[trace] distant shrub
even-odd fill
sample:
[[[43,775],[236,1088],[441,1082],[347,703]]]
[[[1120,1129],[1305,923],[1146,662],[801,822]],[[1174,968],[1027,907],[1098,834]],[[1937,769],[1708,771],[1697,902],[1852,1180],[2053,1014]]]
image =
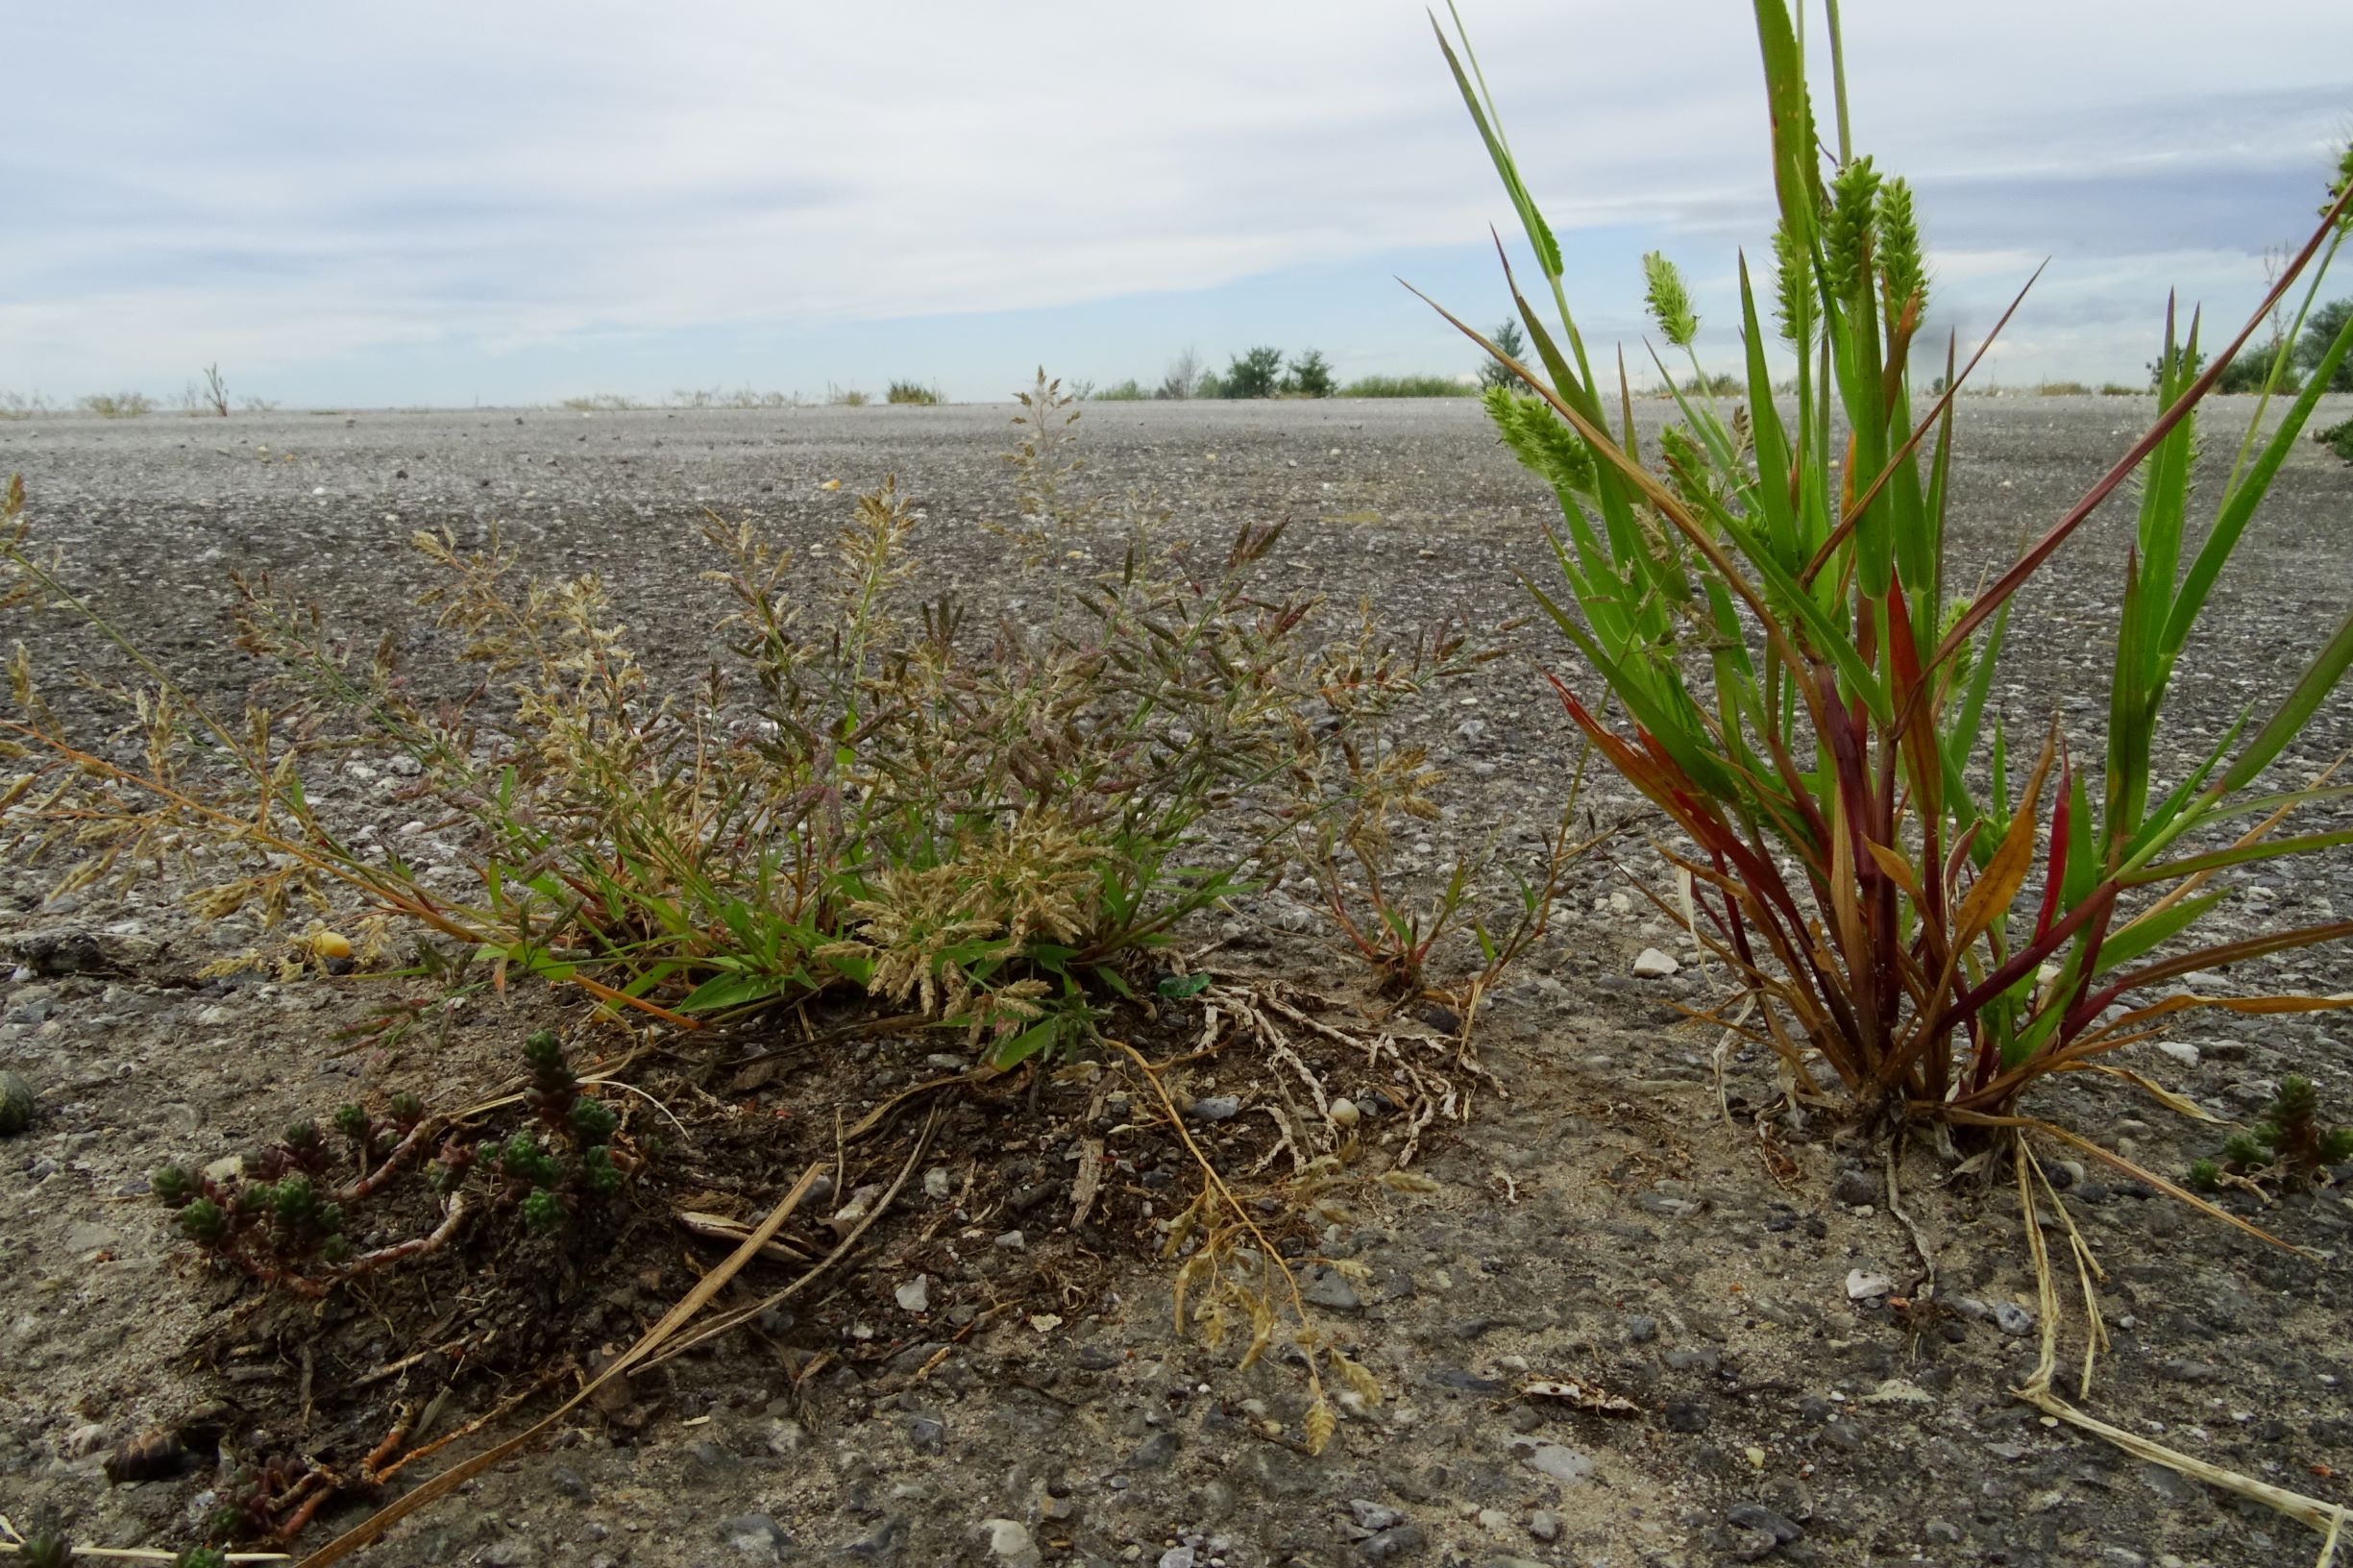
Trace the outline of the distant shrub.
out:
[[[1746,384],[1742,378],[1728,372],[1699,374],[1679,383],[1685,396],[1736,397],[1746,394]]]
[[[623,395],[615,394],[593,394],[567,398],[560,404],[563,408],[575,411],[623,411],[641,406]]]
[[[801,400],[797,393],[758,389],[747,384],[731,391],[717,387],[706,389],[679,389],[672,395],[670,406],[694,409],[721,407],[742,409],[792,407],[800,405]]]
[[[895,380],[890,383],[886,393],[887,402],[894,404],[937,404],[941,400],[938,388],[911,380]]]
[[[1311,349],[1292,358],[1282,386],[1285,392],[1301,396],[1319,398],[1332,396],[1335,390],[1335,381],[1328,363],[1318,350]]]
[[[2349,316],[2353,316],[2353,296],[2319,306],[2307,317],[2304,331],[2295,347],[2293,360],[2299,368],[2310,371],[2319,367],[2333,342],[2344,330]],[[2349,355],[2340,361],[2327,385],[2328,392],[2353,392],[2353,355]]]
[[[1477,384],[1443,375],[1420,374],[1402,376],[1367,376],[1347,383],[1336,395],[1348,398],[1431,398],[1474,396],[1481,390]]]
[[[870,395],[856,388],[845,389],[828,382],[827,403],[834,405],[855,407],[866,406],[872,401]]]
[[[2228,394],[2250,394],[2263,392],[2269,380],[2274,360],[2274,352],[2258,348],[2251,344],[2225,367],[2218,382],[2218,391]],[[2301,389],[2301,377],[2291,367],[2282,367],[2275,391],[2292,394]]]
[[[1280,350],[1269,346],[1257,346],[1232,359],[1222,380],[1222,396],[1229,398],[1265,398],[1274,395],[1280,383],[1283,356]]]
[[[1507,320],[1497,326],[1491,336],[1499,351],[1511,358],[1524,360],[1526,352],[1525,336],[1517,320]],[[1490,356],[1482,360],[1478,368],[1478,384],[1481,389],[1515,385],[1516,378],[1496,358]]]
[[[1199,379],[1193,396],[1202,399],[1222,399],[1229,396],[1224,380],[1214,372],[1203,372]]]
[[[1135,379],[1131,378],[1121,382],[1093,390],[1091,394],[1091,401],[1148,401],[1157,394],[1146,392]]]
[[[12,392],[0,392],[0,419],[17,420],[55,411],[54,407],[45,397],[37,393],[29,396]]]
[[[80,399],[80,405],[84,410],[105,418],[128,418],[140,417],[152,412],[156,405],[154,400],[143,393],[133,391],[111,394],[92,394]]]
[[[2141,395],[2142,390],[2115,381],[2102,382],[2098,390],[2099,395],[2106,397],[2123,396],[2128,397]]]
[[[1182,401],[1198,396],[1218,395],[1202,390],[1206,376],[1196,350],[1189,346],[1170,362],[1160,384],[1151,395],[1158,399]]]
[[[2072,380],[2043,381],[2036,388],[2038,395],[2049,397],[2090,395],[2092,390],[2088,383]]]
[[[2353,419],[2349,419],[2316,433],[2315,439],[2346,462],[2353,463]]]

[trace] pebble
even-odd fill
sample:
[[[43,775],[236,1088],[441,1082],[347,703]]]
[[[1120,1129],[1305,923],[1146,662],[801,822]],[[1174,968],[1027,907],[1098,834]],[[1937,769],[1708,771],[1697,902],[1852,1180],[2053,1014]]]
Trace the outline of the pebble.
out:
[[[1532,1445],[1523,1444],[1528,1450],[1523,1458],[1530,1468],[1554,1480],[1566,1483],[1578,1483],[1590,1480],[1596,1471],[1595,1461],[1585,1456],[1564,1445],[1551,1442],[1538,1442]]]
[[[1871,1172],[1858,1167],[1850,1167],[1840,1172],[1833,1185],[1832,1195],[1835,1201],[1849,1208],[1875,1206],[1880,1201],[1880,1179]]]
[[[1674,956],[1654,947],[1645,947],[1637,957],[1632,968],[1632,973],[1638,978],[1661,978],[1674,975],[1679,971],[1681,966]]]
[[[895,1298],[901,1309],[912,1313],[923,1313],[929,1310],[929,1295],[930,1284],[928,1275],[919,1275],[912,1281],[897,1286],[895,1291]]]
[[[2186,1066],[2194,1067],[2199,1065],[2201,1054],[2199,1046],[2184,1041],[2168,1040],[2157,1041],[2157,1049],[2176,1062]]]
[[[1360,1544],[1357,1550],[1364,1561],[1375,1563],[1387,1562],[1421,1550],[1426,1543],[1425,1532],[1416,1525],[1406,1522],[1382,1531]]]
[[[1777,1545],[1787,1545],[1802,1539],[1805,1532],[1802,1527],[1762,1505],[1754,1503],[1743,1503],[1733,1506],[1727,1513],[1728,1522],[1737,1529],[1755,1531],[1769,1534]]]
[[[1362,1301],[1353,1285],[1346,1277],[1334,1270],[1317,1269],[1301,1291],[1306,1302],[1335,1311],[1353,1311],[1362,1309]]]
[[[86,1221],[77,1221],[67,1227],[64,1237],[64,1250],[69,1254],[78,1257],[120,1245],[120,1237],[108,1227]]]
[[[995,1518],[982,1521],[980,1529],[988,1533],[991,1556],[1013,1568],[1036,1568],[1042,1560],[1042,1555],[1026,1526],[1016,1520]]]
[[[1557,1539],[1560,1531],[1560,1524],[1556,1515],[1550,1510],[1538,1508],[1530,1514],[1527,1527],[1529,1534],[1535,1540],[1542,1543],[1550,1543]]]
[[[1236,1095],[1214,1095],[1194,1099],[1185,1113],[1189,1118],[1201,1121],[1221,1121],[1231,1119],[1239,1113],[1240,1100]]]
[[[1692,1200],[1657,1193],[1645,1193],[1636,1198],[1636,1206],[1648,1213],[1671,1218],[1689,1218],[1701,1213],[1703,1205]]]
[[[719,1538],[741,1556],[756,1561],[772,1563],[780,1562],[789,1538],[777,1521],[767,1513],[750,1513],[726,1520],[718,1528]]]
[[[1370,1531],[1379,1531],[1403,1522],[1405,1517],[1400,1510],[1378,1502],[1362,1499],[1350,1499],[1347,1506],[1358,1525]]]
[[[2030,1311],[2013,1303],[1997,1303],[1993,1310],[1994,1322],[2004,1333],[2015,1336],[2028,1334],[2035,1326],[2035,1317]]]
[[[1657,1337],[1657,1325],[1654,1319],[1643,1314],[1630,1314],[1624,1319],[1624,1326],[1629,1341],[1634,1344],[1650,1343]]]
[[[1849,1299],[1856,1301],[1875,1300],[1892,1293],[1893,1281],[1884,1274],[1872,1273],[1858,1268],[1851,1271],[1846,1280],[1846,1289]]]
[[[993,1244],[997,1250],[1012,1251],[1025,1250],[1026,1240],[1024,1233],[1019,1230],[1013,1230],[998,1235],[993,1240]]]
[[[952,1191],[952,1179],[949,1171],[944,1166],[935,1166],[926,1172],[924,1179],[925,1195],[934,1200],[944,1200],[950,1196]]]
[[[1134,1471],[1151,1471],[1163,1468],[1173,1462],[1181,1447],[1181,1440],[1174,1432],[1163,1431],[1146,1439],[1128,1458],[1125,1468]]]

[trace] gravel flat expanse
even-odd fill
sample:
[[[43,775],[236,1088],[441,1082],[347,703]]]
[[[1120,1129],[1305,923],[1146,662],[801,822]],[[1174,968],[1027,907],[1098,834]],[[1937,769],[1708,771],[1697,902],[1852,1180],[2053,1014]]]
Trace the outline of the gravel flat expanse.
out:
[[[356,1559],[403,1563],[1025,1562],[1357,1563],[1692,1565],[1735,1560],[2243,1568],[2312,1559],[2302,1529],[2040,1419],[2007,1395],[2035,1359],[2015,1316],[2035,1307],[2014,1196],[1913,1147],[1903,1193],[1962,1311],[1914,1315],[1848,1294],[1851,1272],[1918,1273],[1877,1164],[1824,1131],[1770,1174],[1750,1126],[1721,1117],[1706,1032],[1673,1008],[1708,999],[1704,976],[1632,979],[1634,953],[1673,937],[1625,881],[1657,876],[1638,832],[1578,871],[1569,915],[1480,1026],[1503,1090],[1435,1151],[1436,1197],[1357,1215],[1327,1239],[1367,1274],[1318,1298],[1391,1393],[1313,1460],[1253,1435],[1246,1417],[1296,1399],[1296,1378],[1169,1339],[1165,1269],[1122,1253],[1050,1339],[1013,1319],[962,1342],[919,1386],[879,1348],[931,1348],[941,1332],[894,1306],[895,1251],[846,1280],[838,1330],[812,1313],[794,1347],[880,1333],[872,1363],[789,1397],[771,1349],[751,1344],[677,1363],[662,1415],[635,1433],[588,1420]],[[407,600],[428,579],[406,540],[423,527],[478,544],[495,525],[537,573],[601,575],[663,678],[689,681],[714,652],[699,527],[750,514],[803,549],[831,539],[861,491],[893,475],[923,510],[919,585],[1001,610],[1034,590],[983,524],[1015,519],[1010,404],[735,411],[384,411],[0,423],[0,475],[23,471],[37,540],[63,548],[69,580],[156,654],[233,705],[255,674],[225,644],[230,572],[269,572],[353,632],[435,648]],[[189,1350],[231,1308],[174,1262],[165,1215],[135,1193],[162,1159],[226,1152],[295,1108],[320,1115],[356,1090],[331,1038],[367,998],[334,982],[187,988],[181,970],[238,935],[196,929],[164,890],[44,903],[54,869],[0,869],[0,943],[62,926],[113,931],[181,958],[63,973],[0,968],[0,1061],[42,1086],[43,1120],[0,1153],[0,1513],[57,1500],[110,1544],[178,1543],[203,1477],[110,1489],[97,1468],[106,1448],[221,1392]],[[1098,494],[1153,496],[1176,537],[1222,543],[1246,523],[1288,521],[1269,576],[1408,625],[1444,614],[1494,628],[1530,611],[1517,573],[1544,578],[1552,498],[1493,441],[1475,401],[1087,404],[1077,445]],[[2345,1338],[2353,1217],[2340,1188],[2268,1207],[2259,1220],[2315,1256],[2284,1255],[2095,1167],[2065,1200],[2109,1272],[2101,1300],[2113,1346],[2087,1404],[2105,1419],[2281,1485],[2353,1504],[2353,1351]],[[2353,469],[2300,442],[2182,665],[2163,753],[2176,767],[2282,691],[2353,603]],[[1500,823],[1548,824],[1574,765],[1572,733],[1537,670],[1593,688],[1544,625],[1499,632],[1507,651],[1432,705],[1427,741],[1451,776],[1445,816],[1407,854],[1428,871]],[[2097,478],[2149,412],[2137,399],[1966,399],[1953,480],[1957,583],[1995,566]],[[2020,605],[2002,710],[2015,735],[2062,711],[2081,757],[2096,748],[2107,677],[2096,631],[2119,600],[2133,520],[2126,492],[2076,537]],[[2353,1027],[2322,1016],[2203,1020],[2130,1064],[2231,1119],[2251,1119],[2284,1072],[2305,1072],[2341,1116],[2353,1109]],[[2076,1079],[2030,1103],[2173,1175],[2220,1140],[2115,1083]],[[2227,931],[2309,923],[2353,912],[2353,858],[2253,876]],[[1272,889],[1238,909],[1234,946],[1269,971],[1321,979],[1339,963]],[[71,713],[61,671],[120,665],[86,633],[8,612]],[[1625,1419],[1514,1397],[1529,1376],[1591,1378],[1641,1406]],[[936,1285],[933,1304],[1044,1299],[1003,1256]],[[2199,494],[2217,495],[2252,400],[2218,399],[2206,419]],[[2353,699],[2339,695],[2281,775],[2314,772],[2353,743]],[[2336,948],[2274,965],[2266,981],[2353,991],[2353,952]],[[1761,1103],[1769,1066],[1741,1056],[1729,1084]],[[432,1070],[497,1077],[483,1051]],[[1591,797],[1605,815],[1634,803],[1605,782]],[[2353,399],[2329,399],[2316,424],[2353,417]]]

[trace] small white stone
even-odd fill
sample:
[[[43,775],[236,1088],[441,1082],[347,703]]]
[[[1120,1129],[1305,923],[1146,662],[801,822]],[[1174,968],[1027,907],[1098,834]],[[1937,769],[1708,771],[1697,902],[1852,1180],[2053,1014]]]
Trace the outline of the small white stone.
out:
[[[927,1171],[924,1178],[924,1188],[927,1197],[937,1200],[944,1200],[951,1194],[952,1181],[950,1173],[945,1166],[935,1166]]]
[[[1635,960],[1631,972],[1637,977],[1652,978],[1671,976],[1679,971],[1680,964],[1673,955],[1654,947],[1645,947]]]
[[[923,1313],[929,1310],[929,1281],[927,1275],[919,1275],[912,1281],[897,1286],[894,1292],[900,1309],[913,1313]]]
[[[1329,1108],[1329,1116],[1334,1125],[1342,1128],[1354,1128],[1360,1119],[1360,1108],[1350,1099],[1343,1097],[1333,1100]]]
[[[2201,1060],[2198,1046],[2188,1042],[2169,1040],[2157,1041],[2157,1049],[2186,1066],[2196,1067]]]
[[[1893,1292],[1893,1282],[1889,1277],[1856,1269],[1851,1271],[1846,1282],[1847,1294],[1851,1300],[1862,1301],[1883,1297]]]
[[[1591,1480],[1597,1466],[1592,1459],[1563,1445],[1550,1442],[1536,1442],[1524,1461],[1538,1473],[1564,1483],[1575,1483]]]
[[[1037,1568],[1042,1557],[1025,1525],[1012,1519],[996,1518],[983,1521],[980,1528],[988,1532],[991,1555],[1012,1568]]]

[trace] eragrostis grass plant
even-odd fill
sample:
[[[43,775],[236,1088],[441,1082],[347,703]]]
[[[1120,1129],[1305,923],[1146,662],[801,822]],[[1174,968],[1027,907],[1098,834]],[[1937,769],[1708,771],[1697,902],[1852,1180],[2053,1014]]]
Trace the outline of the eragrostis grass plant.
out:
[[[2343,189],[2246,325],[2196,374],[2200,330],[2168,319],[2158,417],[2088,493],[1980,588],[1952,580],[1946,549],[1952,396],[1973,366],[1945,350],[1945,393],[1923,409],[1913,396],[1914,343],[1930,287],[1911,188],[1854,149],[1832,13],[1833,129],[1817,128],[1801,39],[1782,0],[1757,0],[1777,208],[1772,276],[1761,291],[1741,260],[1739,330],[1747,400],[1729,413],[1686,390],[1654,351],[1683,416],[1647,454],[1606,402],[1563,288],[1560,250],[1524,183],[1469,44],[1439,41],[1535,257],[1552,319],[1512,289],[1534,355],[1526,362],[1457,320],[1514,379],[1488,398],[1504,439],[1560,497],[1559,589],[1531,588],[1625,715],[1615,723],[1581,680],[1556,681],[1570,716],[1616,769],[1683,831],[1667,857],[1699,893],[1699,934],[1764,1004],[1739,1028],[1780,1055],[1793,1093],[1814,1094],[1818,1065],[1865,1116],[2013,1125],[2020,1092],[2049,1072],[2109,1068],[2103,1058],[2192,1009],[2268,1014],[2347,1006],[2352,996],[2204,994],[2176,984],[2186,977],[2353,935],[2350,919],[2224,942],[2199,940],[2200,923],[2229,896],[2218,873],[2353,844],[2353,831],[2282,832],[2296,808],[2347,795],[2345,785],[2276,789],[2268,777],[2353,664],[2353,616],[2321,634],[2293,688],[2267,714],[2246,716],[2182,776],[2159,776],[2157,741],[2171,680],[2211,593],[2353,336],[2341,329],[2299,398],[2247,441],[2202,527],[2192,523],[2196,406],[2276,303],[2301,279],[2307,308],[2347,231]],[[2105,756],[2095,762],[2055,720],[2020,739],[1987,719],[2012,600],[2104,501],[2130,483],[2139,516],[2114,623]],[[1642,264],[1653,325],[1696,380],[1698,318],[1673,263],[1654,253]],[[1776,406],[1766,351],[1776,336],[1797,362],[1792,411]]]
[[[1318,764],[1420,688],[1479,657],[1442,625],[1392,645],[1360,625],[1320,638],[1312,595],[1262,593],[1253,579],[1284,530],[1253,524],[1219,551],[1171,544],[1148,509],[1108,524],[1074,487],[1073,404],[1042,375],[1017,453],[1046,619],[978,625],[954,597],[917,597],[916,511],[892,483],[858,499],[822,563],[808,569],[748,520],[709,519],[704,530],[729,653],[695,691],[659,693],[600,578],[536,579],[496,534],[475,549],[445,532],[417,534],[425,610],[458,640],[476,693],[453,706],[420,699],[389,639],[370,648],[342,638],[275,582],[241,578],[238,646],[277,671],[266,697],[238,720],[215,712],[62,585],[60,563],[34,549],[19,479],[0,526],[0,600],[77,615],[117,645],[135,674],[114,693],[132,716],[135,750],[72,736],[42,696],[26,645],[16,644],[0,747],[22,770],[0,783],[0,825],[18,853],[55,853],[61,890],[133,881],[167,865],[193,873],[198,909],[291,932],[299,913],[358,905],[357,960],[381,964],[406,927],[427,968],[472,966],[495,985],[531,974],[679,1024],[853,988],[962,1035],[997,1068],[1089,1035],[1099,1005],[1129,994],[1180,921],[1230,895],[1284,856],[1304,821],[1347,810],[1362,781]],[[314,803],[308,788],[355,751],[387,753],[415,777],[408,794],[462,832],[462,878],[438,877]],[[298,966],[352,951],[339,934],[312,931],[246,956]],[[1111,559],[1100,569],[1046,552],[1083,526]]]

